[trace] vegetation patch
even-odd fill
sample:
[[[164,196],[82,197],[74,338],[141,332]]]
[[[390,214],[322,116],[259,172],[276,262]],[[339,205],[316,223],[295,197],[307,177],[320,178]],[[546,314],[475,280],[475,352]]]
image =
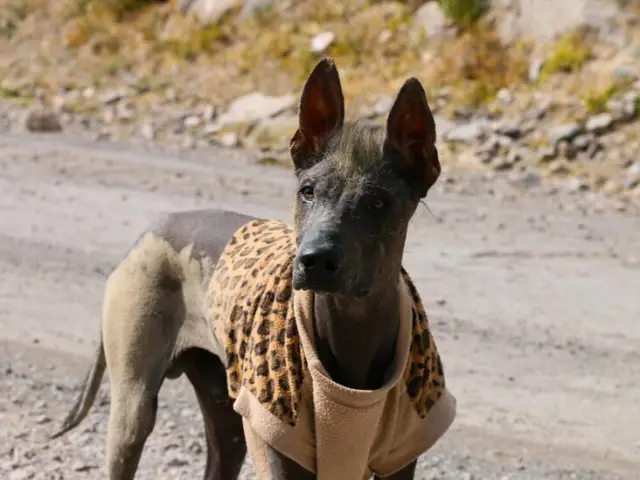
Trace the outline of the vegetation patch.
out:
[[[583,35],[577,32],[573,32],[565,35],[556,43],[548,58],[542,68],[540,78],[543,80],[556,73],[573,73],[579,71],[592,56],[592,52]]]
[[[449,20],[460,27],[467,28],[474,24],[480,18],[484,11],[485,7],[485,0],[438,0],[438,3],[444,14]]]

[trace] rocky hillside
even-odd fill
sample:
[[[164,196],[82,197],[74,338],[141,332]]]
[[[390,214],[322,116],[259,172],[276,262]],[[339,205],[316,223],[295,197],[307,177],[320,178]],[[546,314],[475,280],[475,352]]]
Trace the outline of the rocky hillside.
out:
[[[349,115],[383,122],[398,88],[408,76],[418,76],[427,89],[430,103],[437,116],[440,147],[445,162],[507,175],[529,189],[542,184],[574,192],[593,190],[621,199],[620,208],[640,198],[640,0],[440,0],[436,1],[310,0],[187,0],[158,2],[146,0],[0,0],[0,128],[76,132],[103,139],[128,137],[143,142],[159,141],[190,148],[212,144],[260,150],[262,161],[289,164],[285,151],[295,124],[296,101],[303,80],[321,56],[332,55],[341,71]]]

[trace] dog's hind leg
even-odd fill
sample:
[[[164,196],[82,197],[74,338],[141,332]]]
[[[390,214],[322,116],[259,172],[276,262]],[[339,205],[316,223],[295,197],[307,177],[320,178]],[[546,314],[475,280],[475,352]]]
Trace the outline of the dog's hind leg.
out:
[[[155,426],[158,394],[167,372],[172,366],[173,354],[181,326],[187,316],[179,278],[159,255],[155,255],[152,249],[141,249],[129,255],[110,277],[107,283],[103,313],[102,333],[111,390],[111,400],[107,439],[107,467],[109,480],[130,480],[134,478],[145,442]]]
[[[183,353],[177,363],[185,373],[192,384],[196,393],[204,420],[207,443],[207,459],[204,480],[237,480],[247,451],[241,416],[232,409],[232,401],[228,396],[226,382],[226,376],[224,367],[219,359],[210,353],[200,349],[194,348]]]

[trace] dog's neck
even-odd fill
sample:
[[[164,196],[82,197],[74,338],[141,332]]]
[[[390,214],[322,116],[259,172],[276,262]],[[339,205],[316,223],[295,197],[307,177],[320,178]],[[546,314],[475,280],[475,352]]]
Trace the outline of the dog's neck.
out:
[[[400,296],[398,288],[399,275],[391,277],[367,296],[361,299],[330,294],[314,293],[314,330],[317,355],[333,381],[350,388],[359,389],[376,389],[383,385],[388,370],[394,362],[396,341],[399,329],[400,313]]]

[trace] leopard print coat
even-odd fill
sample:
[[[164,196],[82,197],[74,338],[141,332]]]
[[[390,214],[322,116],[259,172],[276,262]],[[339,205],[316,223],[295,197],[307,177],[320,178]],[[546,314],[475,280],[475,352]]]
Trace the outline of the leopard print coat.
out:
[[[274,418],[283,425],[282,429],[292,432],[305,431],[300,440],[317,448],[322,442],[317,438],[318,408],[312,397],[321,397],[319,390],[323,388],[314,378],[314,371],[322,368],[317,361],[312,340],[306,333],[310,324],[312,317],[308,304],[313,294],[292,290],[292,267],[296,246],[294,230],[281,222],[270,220],[253,220],[239,229],[225,248],[213,274],[208,292],[209,312],[215,336],[224,349],[229,396],[236,400],[234,408],[255,424],[247,425],[260,433],[260,419],[272,425]],[[424,424],[423,430],[430,430],[428,421],[435,406],[441,403],[448,405],[437,433],[442,435],[453,419],[456,402],[446,388],[442,362],[429,326],[419,294],[406,271],[402,270],[400,282],[407,297],[406,322],[406,344],[401,346],[404,354],[393,390],[398,399],[393,408],[403,407],[402,415],[414,424]],[[399,463],[407,463],[424,451],[425,444],[434,443],[433,436],[422,433],[403,440],[417,445],[397,461],[378,461],[377,473],[386,473],[397,468]],[[318,451],[311,459],[308,448],[306,453],[297,452],[290,446],[280,450],[312,471],[320,472]],[[363,472],[364,478],[376,468],[371,449],[376,450],[375,442],[370,447]],[[270,437],[272,443],[282,443],[280,434],[273,438],[273,432],[262,432],[261,437]],[[315,360],[316,369],[310,368],[309,356]],[[389,404],[389,392],[381,402]],[[397,444],[387,448],[397,450]]]

